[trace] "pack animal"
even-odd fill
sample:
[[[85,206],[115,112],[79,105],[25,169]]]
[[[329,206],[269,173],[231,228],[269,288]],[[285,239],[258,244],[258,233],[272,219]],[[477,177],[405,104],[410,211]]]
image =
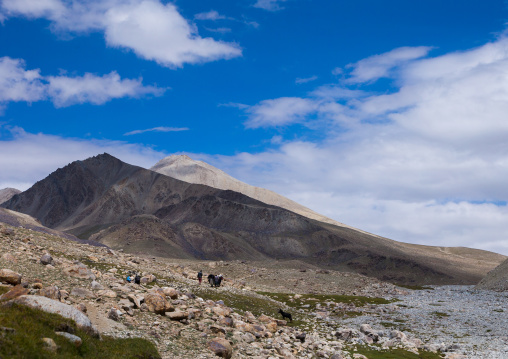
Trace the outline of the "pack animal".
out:
[[[208,281],[212,288],[213,287],[219,287],[221,284],[223,277],[222,275],[217,275],[211,274],[207,277],[208,279]]]
[[[290,313],[286,312],[285,312],[281,309],[279,309],[278,313],[280,313],[283,319],[288,318],[291,323],[292,321],[292,315]]]

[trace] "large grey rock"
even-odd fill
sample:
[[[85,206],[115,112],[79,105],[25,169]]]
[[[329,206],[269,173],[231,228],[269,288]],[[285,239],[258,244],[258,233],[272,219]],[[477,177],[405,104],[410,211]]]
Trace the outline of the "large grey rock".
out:
[[[88,331],[91,335],[99,336],[99,333],[86,315],[77,309],[71,306],[61,302],[41,296],[34,296],[24,295],[8,302],[6,304],[14,303],[19,305],[23,305],[50,313],[61,315],[63,317],[71,319],[75,321],[77,326],[82,329]]]

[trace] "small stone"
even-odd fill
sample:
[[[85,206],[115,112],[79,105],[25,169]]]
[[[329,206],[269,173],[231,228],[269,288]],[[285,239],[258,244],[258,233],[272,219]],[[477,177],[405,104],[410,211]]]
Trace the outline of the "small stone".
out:
[[[44,265],[53,264],[54,262],[54,261],[51,255],[47,253],[40,258],[40,263]]]
[[[17,263],[17,260],[13,255],[9,253],[6,253],[2,255],[2,259],[8,262]]]
[[[75,308],[82,312],[82,313],[86,314],[87,312],[87,308],[85,304],[81,303],[80,303],[76,305],[75,304]]]
[[[80,347],[82,344],[82,339],[79,337],[75,335],[65,332],[55,332],[55,334],[62,336],[69,340],[75,347]]]
[[[91,286],[92,290],[103,290],[104,288],[101,284],[94,280],[94,281],[91,282]]]
[[[44,349],[50,352],[56,353],[55,352],[57,351],[58,347],[52,338],[42,338],[43,346]]]
[[[115,308],[111,308],[109,312],[108,313],[108,318],[114,320],[114,321],[118,321],[120,319],[120,315],[119,311]]]

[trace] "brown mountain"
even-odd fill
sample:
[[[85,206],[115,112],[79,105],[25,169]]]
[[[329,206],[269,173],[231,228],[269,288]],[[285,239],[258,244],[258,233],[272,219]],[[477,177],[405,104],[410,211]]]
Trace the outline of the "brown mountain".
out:
[[[499,291],[508,291],[508,259],[503,262],[497,267],[491,271],[480,281],[476,287],[477,289],[481,289]]]
[[[223,190],[199,184],[190,184],[162,174],[127,164],[107,154],[103,154],[83,161],[76,161],[54,172],[23,193],[16,195],[1,206],[36,217],[43,225],[97,241],[126,251],[160,256],[208,259],[298,259],[324,267],[356,272],[399,283],[414,284],[476,283],[490,270],[506,258],[494,253],[464,248],[431,247],[406,244],[393,241],[350,228],[317,221],[277,206],[267,204],[235,191]]]

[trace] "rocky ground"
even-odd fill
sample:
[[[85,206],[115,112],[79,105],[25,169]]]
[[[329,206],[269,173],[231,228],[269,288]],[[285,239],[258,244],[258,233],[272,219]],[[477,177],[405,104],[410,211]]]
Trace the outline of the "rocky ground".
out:
[[[323,270],[297,261],[250,262],[244,261],[220,262],[176,260],[138,257],[102,247],[94,247],[26,229],[0,224],[0,281],[6,283],[9,271],[19,274],[18,298],[44,296],[78,309],[86,314],[100,334],[118,337],[143,337],[154,342],[163,358],[214,358],[218,356],[237,358],[383,358],[375,354],[402,348],[404,353],[418,353],[422,350],[449,358],[505,358],[507,349],[505,330],[508,319],[503,306],[507,296],[493,292],[473,291],[468,287],[437,287],[433,289],[409,290],[356,274]],[[198,270],[208,273],[223,274],[226,280],[220,288],[210,288],[205,282],[200,286],[195,278]],[[143,274],[142,284],[126,283],[125,278],[130,271]],[[279,307],[293,314],[293,322],[285,322],[277,312]],[[2,284],[10,290],[16,279],[11,284]]]

